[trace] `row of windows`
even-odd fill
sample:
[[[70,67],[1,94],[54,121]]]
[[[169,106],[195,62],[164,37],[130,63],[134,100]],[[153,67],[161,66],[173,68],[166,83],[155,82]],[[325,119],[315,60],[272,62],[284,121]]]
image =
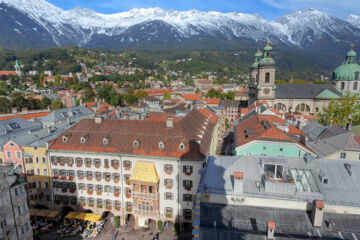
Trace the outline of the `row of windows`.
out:
[[[92,159],[90,158],[76,158],[75,160],[77,165],[83,165],[84,161],[86,166],[90,166],[93,164],[96,166],[100,167],[102,163],[101,159],[97,158]],[[69,163],[73,164],[73,158],[71,157],[66,157],[68,158],[62,157],[53,157],[55,156],[51,157],[51,161],[53,164],[60,163]],[[192,174],[193,172],[193,166],[187,165],[183,167],[183,172],[188,175]],[[173,165],[169,164],[165,164],[164,167],[164,171],[170,175],[173,171]],[[132,167],[132,162],[127,160],[123,162],[123,166],[126,170],[130,170]],[[119,161],[117,160],[111,160],[111,166],[114,166],[119,167]],[[109,166],[109,161],[108,159],[104,159],[103,164],[104,162],[104,166]]]
[[[358,88],[358,82],[354,82],[353,86],[353,90],[356,91]],[[345,88],[345,82],[341,82],[341,90],[344,90]]]
[[[29,163],[30,164],[35,163],[39,163],[39,158],[37,155],[35,158],[35,161],[33,161],[33,157],[25,158],[24,159],[25,163]],[[46,163],[47,161],[46,162],[46,158],[47,157],[43,156],[40,158],[42,159],[42,163]]]
[[[347,158],[347,154],[345,153],[340,153],[340,158],[342,159],[346,159]],[[360,155],[359,153],[358,160],[360,160]]]
[[[158,144],[159,149],[164,149],[165,147],[165,143],[161,141]],[[138,148],[140,145],[140,143],[136,140],[134,140],[133,143],[133,147]],[[180,143],[179,146],[179,150],[183,150],[185,149],[185,145],[184,143]]]
[[[6,157],[9,159],[13,158],[12,157],[12,152],[10,151],[6,151]],[[16,158],[20,159],[21,158],[21,154],[20,151],[16,151],[15,154]]]
[[[105,173],[99,172],[85,171],[80,170],[76,171],[76,176],[80,179],[85,178],[85,176],[88,180],[92,180],[93,177],[99,180],[104,179],[108,181],[110,180],[119,181],[120,179],[120,174],[116,173],[112,173],[106,172]],[[75,171],[73,170],[63,170],[53,169],[53,175],[55,179],[59,177],[75,177]],[[129,181],[130,175],[128,174],[124,174],[124,181]]]
[[[84,136],[80,138],[80,143],[85,144],[87,141],[89,136]],[[103,138],[103,146],[108,146],[109,142],[110,142],[108,138]],[[133,142],[133,147],[138,148],[140,145],[139,141],[135,140]],[[159,147],[159,149],[161,149],[165,148],[165,145],[161,140],[158,145]],[[184,143],[180,143],[179,145],[179,149],[182,150],[186,149],[185,148],[185,144]],[[65,144],[68,140],[68,136],[63,136],[62,139],[62,140]]]
[[[48,170],[47,168],[43,168],[43,174],[41,174],[40,169],[41,168],[36,168],[36,175],[48,176]],[[26,170],[27,177],[28,176],[34,176],[35,174],[35,170],[33,169],[30,169]]]

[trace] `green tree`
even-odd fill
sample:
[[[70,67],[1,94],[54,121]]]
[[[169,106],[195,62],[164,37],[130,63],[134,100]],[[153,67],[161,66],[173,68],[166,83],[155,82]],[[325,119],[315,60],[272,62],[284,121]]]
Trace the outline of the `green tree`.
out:
[[[47,97],[46,96],[42,98],[41,102],[42,108],[46,108],[50,106],[51,104],[51,100]]]
[[[115,216],[114,219],[114,227],[117,228],[120,226],[120,216]]]
[[[360,125],[360,104],[356,105],[357,100],[357,96],[355,95],[346,94],[343,98],[334,100],[334,99],[330,101],[329,105],[323,109],[323,113],[318,113],[318,121],[322,124],[327,125],[334,124],[340,126],[344,126],[344,128],[347,124],[356,125]]]
[[[137,90],[137,93],[136,91],[135,96],[137,100],[138,101],[143,98],[147,96],[148,96],[147,92],[144,92],[146,91],[139,89],[141,90]]]
[[[53,102],[52,100],[51,106],[51,110],[55,110],[62,109],[64,107],[63,104],[60,100],[54,100]]]
[[[5,97],[0,97],[0,112],[3,113],[9,113],[11,110],[11,101]]]
[[[164,100],[171,100],[171,96],[170,92],[165,92],[164,95]]]
[[[60,75],[56,75],[55,78],[55,84],[56,86],[60,86],[61,84],[61,80]]]
[[[11,97],[12,107],[16,107],[19,110],[21,110],[21,108],[26,107],[28,106],[28,102],[24,97],[22,93],[18,92],[15,92],[11,94]]]
[[[162,233],[164,229],[163,227],[163,223],[160,219],[157,223],[157,226],[160,233]]]

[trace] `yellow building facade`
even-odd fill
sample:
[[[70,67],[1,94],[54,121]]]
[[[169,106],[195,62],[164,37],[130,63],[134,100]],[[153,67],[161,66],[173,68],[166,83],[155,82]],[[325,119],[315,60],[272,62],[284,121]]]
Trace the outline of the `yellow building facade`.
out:
[[[24,157],[24,162],[27,179],[28,187],[28,195],[31,208],[32,207],[39,206],[44,206],[48,208],[52,208],[52,193],[52,187],[50,175],[50,164],[48,160],[47,153],[47,147],[42,147],[27,146],[23,147]]]

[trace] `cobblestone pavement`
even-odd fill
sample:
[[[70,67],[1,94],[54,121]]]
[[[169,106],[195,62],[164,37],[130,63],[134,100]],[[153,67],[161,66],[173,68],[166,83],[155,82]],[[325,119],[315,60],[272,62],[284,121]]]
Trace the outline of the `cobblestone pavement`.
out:
[[[156,229],[154,222],[149,228],[144,228],[134,229],[134,222],[131,222],[127,225],[115,228],[113,223],[108,219],[105,224],[103,231],[96,237],[85,238],[91,240],[152,240],[158,232]],[[164,232],[159,235],[159,240],[191,240],[191,230],[185,231],[181,233],[178,237],[174,234],[173,230],[173,226],[169,226]],[[66,236],[62,237],[54,231],[50,233],[42,234],[39,237],[40,240],[82,240],[82,236]]]

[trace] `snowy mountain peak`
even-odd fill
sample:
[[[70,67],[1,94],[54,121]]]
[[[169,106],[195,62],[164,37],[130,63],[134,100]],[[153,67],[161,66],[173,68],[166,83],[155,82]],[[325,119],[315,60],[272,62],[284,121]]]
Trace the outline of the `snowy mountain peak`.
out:
[[[350,39],[360,37],[360,16],[350,15],[345,21],[315,9],[306,9],[286,15],[272,22],[267,21],[259,15],[234,12],[225,13],[213,11],[203,12],[194,9],[188,11],[166,10],[158,7],[150,8],[135,8],[129,11],[112,14],[102,14],[89,9],[76,8],[65,11],[43,0],[0,0],[0,4],[22,13],[21,20],[15,19],[9,26],[8,34],[20,34],[31,31],[44,41],[51,39],[50,45],[56,45],[61,46],[69,44],[83,46],[102,46],[138,43],[142,41],[161,41],[165,42],[169,41],[200,40],[206,39],[225,40],[229,41],[243,39],[249,39],[255,41],[268,41],[289,45],[293,44],[302,47],[310,46],[314,42],[324,37],[335,40],[346,37],[346,42]],[[14,19],[13,15],[7,15],[3,12],[3,19]],[[40,29],[42,34],[38,35]]]
[[[353,14],[349,15],[346,19],[346,21],[355,26],[359,28],[360,28],[360,16],[358,15]]]

